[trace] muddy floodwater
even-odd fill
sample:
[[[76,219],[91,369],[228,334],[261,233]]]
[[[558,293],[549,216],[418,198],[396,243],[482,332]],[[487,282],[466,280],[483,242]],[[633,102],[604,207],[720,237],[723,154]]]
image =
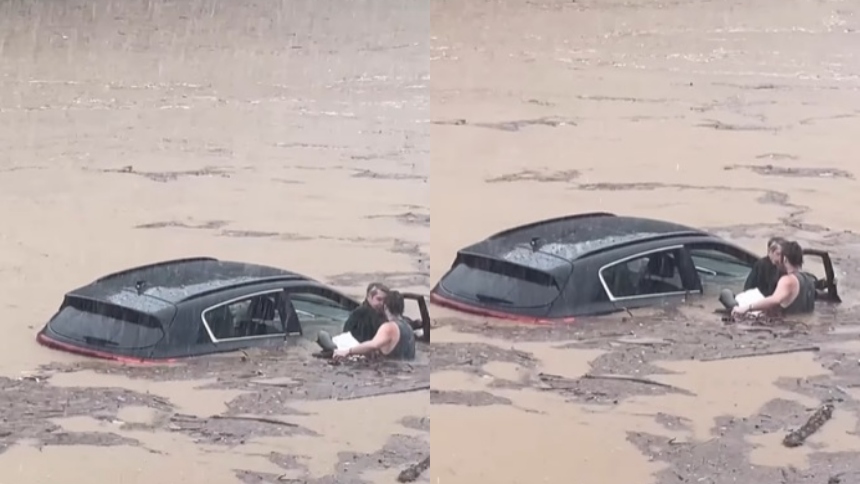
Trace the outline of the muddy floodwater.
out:
[[[13,0],[0,3],[0,284],[4,334],[0,341],[0,481],[17,484],[140,483],[389,483],[435,450],[435,464],[416,481],[439,484],[634,483],[859,483],[860,470],[860,312],[857,305],[860,225],[853,210],[860,200],[853,149],[860,117],[860,7],[850,1],[489,1],[415,0],[220,2],[212,0],[88,1]],[[33,337],[69,290],[117,269],[169,258],[206,255],[284,267],[317,278],[358,297],[371,280],[425,293],[449,266],[457,249],[502,228],[545,217],[600,210],[667,219],[711,230],[759,253],[773,234],[832,252],[844,302],[807,318],[762,325],[722,323],[711,300],[697,300],[682,307],[623,313],[556,328],[515,326],[432,307],[434,342],[410,365],[359,363],[336,365],[311,357],[312,344],[297,340],[276,351],[248,351],[163,366],[127,367],[70,356],[37,346]],[[782,440],[827,402],[834,413],[802,446],[788,448]],[[431,201],[437,216],[430,231]]]
[[[760,327],[722,324],[714,300],[697,301],[676,310],[643,311],[580,322],[573,328],[522,328],[433,308],[436,326],[432,348],[432,483],[555,483],[860,483],[860,360],[856,280],[860,225],[853,209],[860,200],[854,151],[860,114],[860,10],[854,1],[595,1],[505,1],[431,1],[431,123],[432,283],[448,268],[457,249],[506,227],[542,218],[578,212],[603,211],[661,218],[710,229],[760,254],[768,237],[783,235],[832,252],[845,302],[840,308],[822,307],[815,317]],[[831,418],[801,446],[788,449],[781,441],[827,400],[836,406]]]
[[[64,292],[115,270],[165,259],[201,255],[267,264],[305,273],[359,297],[367,283],[379,279],[396,288],[426,292],[429,286],[429,3],[380,0],[348,2],[298,0],[257,2],[185,1],[11,1],[0,2],[0,289],[4,331],[0,349],[0,482],[20,484],[147,483],[310,483],[393,482],[401,470],[429,455],[429,372],[426,351],[410,366],[328,364],[310,356],[309,346],[298,343],[279,351],[205,358],[168,367],[123,368],[50,351],[35,344],[34,335],[60,304]]]

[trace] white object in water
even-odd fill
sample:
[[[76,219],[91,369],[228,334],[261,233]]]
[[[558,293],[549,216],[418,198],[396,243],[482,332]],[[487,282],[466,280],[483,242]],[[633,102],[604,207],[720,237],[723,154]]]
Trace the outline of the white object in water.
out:
[[[753,288],[736,295],[735,300],[740,308],[746,307],[754,303],[764,300],[765,298],[758,288]],[[759,315],[762,311],[753,311],[748,314]]]
[[[345,332],[340,334],[333,337],[332,340],[335,344],[339,350],[343,350],[350,349],[359,345],[360,343],[354,338],[350,332]]]

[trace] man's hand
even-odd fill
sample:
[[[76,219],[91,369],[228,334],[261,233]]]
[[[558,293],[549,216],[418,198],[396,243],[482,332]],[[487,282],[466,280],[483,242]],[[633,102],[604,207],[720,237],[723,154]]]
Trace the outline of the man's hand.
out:
[[[348,349],[338,349],[333,352],[333,359],[336,360],[342,360],[348,358],[350,355],[350,350]]]
[[[748,312],[750,307],[748,306],[743,307],[743,308],[739,306],[735,306],[732,310],[732,316],[738,317],[742,317],[746,315]]]

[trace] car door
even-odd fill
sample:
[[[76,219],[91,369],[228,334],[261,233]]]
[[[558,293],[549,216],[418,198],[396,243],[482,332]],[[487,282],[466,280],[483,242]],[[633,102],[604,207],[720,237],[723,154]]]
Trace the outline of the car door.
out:
[[[687,295],[700,292],[700,285],[693,271],[692,264],[682,244],[640,252],[621,258],[605,265],[599,269],[599,279],[609,299],[616,309],[628,309],[677,303],[684,301]]]
[[[840,303],[841,299],[838,293],[837,286],[837,281],[834,266],[831,257],[827,251],[816,249],[804,249],[804,270],[814,275],[817,279],[816,288],[818,291],[817,295],[819,299],[831,302]],[[814,263],[810,264],[810,259],[819,261],[820,267]]]

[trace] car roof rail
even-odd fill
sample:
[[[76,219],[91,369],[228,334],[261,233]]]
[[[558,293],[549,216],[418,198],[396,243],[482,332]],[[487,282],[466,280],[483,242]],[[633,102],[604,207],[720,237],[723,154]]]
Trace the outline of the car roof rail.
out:
[[[217,262],[218,258],[208,257],[191,257],[189,258],[183,258],[164,261],[143,265],[122,270],[117,272],[111,273],[96,279],[95,283],[100,283],[108,280],[114,278],[134,272],[149,269],[170,265],[194,262]]]
[[[294,274],[288,274],[258,278],[248,280],[243,282],[227,285],[215,287],[191,294],[176,303],[181,303],[219,293],[228,290],[270,283],[277,282],[300,282],[325,287],[322,283],[316,280],[300,274],[292,273]],[[276,291],[274,288],[272,292]]]
[[[683,231],[669,232],[635,239],[627,240],[616,244],[604,246],[591,251],[585,252],[579,255],[578,258],[581,259],[614,250],[646,243],[672,239],[682,237],[696,237],[700,236],[709,237],[714,237],[704,232],[692,230],[685,230]]]
[[[513,233],[547,224],[565,221],[582,219],[595,218],[616,217],[616,214],[608,212],[588,212],[569,215],[546,219],[510,228],[494,234],[487,238],[488,240],[510,235]]]

